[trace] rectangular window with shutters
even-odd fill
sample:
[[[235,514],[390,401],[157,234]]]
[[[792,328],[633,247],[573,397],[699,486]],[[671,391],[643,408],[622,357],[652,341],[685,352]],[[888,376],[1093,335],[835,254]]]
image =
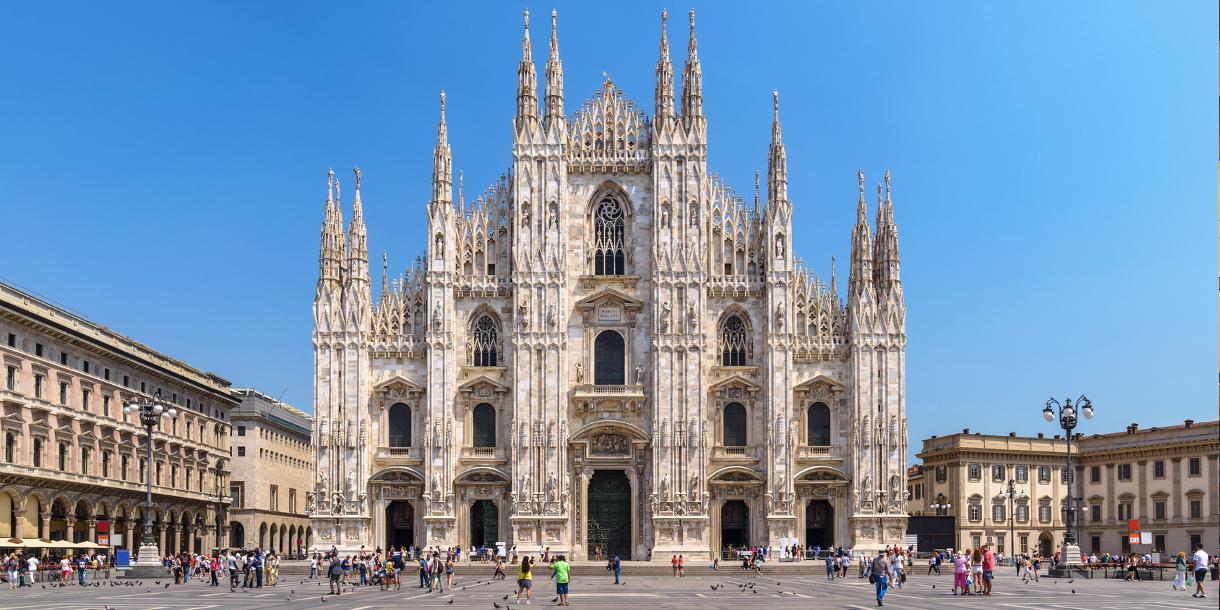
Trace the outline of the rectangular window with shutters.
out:
[[[970,521],[982,521],[982,512],[981,505],[976,503],[971,503],[968,507],[968,517]]]
[[[1002,504],[993,504],[993,513],[992,518],[993,522],[1000,523],[1006,520],[1005,510],[1005,506]]]
[[[35,348],[35,355],[39,357],[44,357],[45,350],[43,344],[39,343],[36,343]]]
[[[996,482],[1000,482],[1004,481],[1006,475],[1005,472],[1005,466],[1001,465],[992,465],[992,479]]]
[[[1202,504],[1201,500],[1189,500],[1189,513],[1191,519],[1200,519],[1202,516]]]
[[[1197,457],[1193,457],[1188,459],[1188,476],[1201,476],[1202,472],[1201,463],[1201,458]]]
[[[59,395],[59,402],[61,405],[68,406],[68,390],[69,386],[67,383],[61,382],[59,388],[60,388]]]
[[[1101,553],[1101,537],[1096,535],[1090,537],[1090,544],[1092,553]]]
[[[1021,482],[1023,483],[1028,481],[1028,466],[1022,465],[1017,465],[1015,468],[1015,478],[1017,482]]]
[[[1117,476],[1118,480],[1123,481],[1130,481],[1132,477],[1131,472],[1131,464],[1119,464],[1117,467]]]
[[[243,446],[238,446],[237,449],[237,455],[240,457],[244,457],[246,454],[246,448]]]
[[[947,478],[947,466],[937,466],[935,469],[935,478],[936,482],[941,483],[946,482]]]
[[[1023,534],[1019,536],[1019,553],[1025,554],[1029,552],[1029,547],[1028,542],[1029,540],[1028,535]]]
[[[90,407],[90,402],[91,394],[90,390],[82,389],[81,396],[82,397],[81,406],[80,404],[82,410],[88,411]]]
[[[1051,520],[1051,506],[1048,504],[1040,504],[1038,508],[1039,521],[1043,523],[1049,523]]]
[[[1101,468],[1097,466],[1093,466],[1090,470],[1090,483],[1100,483],[1101,479]]]
[[[278,510],[278,491],[279,489],[277,485],[270,485],[270,510],[274,511]]]
[[[977,481],[981,479],[981,466],[978,464],[970,464],[968,467],[968,476],[969,480],[973,481]]]
[[[7,343],[9,347],[16,347],[17,345],[16,335],[13,333],[8,333],[7,339]]]
[[[103,417],[110,417],[110,406],[111,396],[107,395],[103,395]]]
[[[13,366],[8,366],[6,370],[6,389],[10,391],[16,391],[17,369]]]
[[[1154,502],[1154,519],[1158,520],[1162,520],[1166,519],[1166,502],[1158,500]]]
[[[41,375],[34,375],[34,393],[35,397],[40,399],[43,397],[43,393],[44,377]]]
[[[81,368],[83,372],[88,373],[90,372],[90,365],[89,361],[85,360],[82,360],[82,364]]]
[[[1051,482],[1051,467],[1047,466],[1040,466],[1038,470],[1038,478],[1040,482],[1047,483]]]
[[[232,501],[231,506],[234,508],[245,508],[244,497],[244,485],[240,482],[231,482],[230,487],[230,496]]]
[[[1164,553],[1165,551],[1165,535],[1159,534],[1154,536],[1154,550]]]
[[[1016,507],[1016,512],[1015,517],[1017,521],[1023,523],[1028,522],[1029,518],[1029,508],[1027,504],[1018,504]]]
[[[1121,521],[1125,521],[1133,519],[1133,505],[1128,502],[1122,502],[1118,504],[1118,519]]]
[[[1165,478],[1165,464],[1163,460],[1158,460],[1153,463],[1154,478]]]
[[[65,352],[61,352],[60,355],[60,361],[61,365],[68,365],[68,354]]]

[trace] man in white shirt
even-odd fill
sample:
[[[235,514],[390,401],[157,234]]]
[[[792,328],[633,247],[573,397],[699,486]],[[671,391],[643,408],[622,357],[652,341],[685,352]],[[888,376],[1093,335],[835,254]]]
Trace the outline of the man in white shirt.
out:
[[[1206,578],[1208,569],[1209,556],[1204,549],[1203,544],[1198,544],[1197,549],[1193,557],[1195,562],[1194,575],[1196,583],[1196,592],[1191,596],[1199,598],[1206,597],[1203,583]]]
[[[27,581],[31,587],[36,581],[36,577],[40,562],[35,556],[31,556],[26,560],[29,573]]]

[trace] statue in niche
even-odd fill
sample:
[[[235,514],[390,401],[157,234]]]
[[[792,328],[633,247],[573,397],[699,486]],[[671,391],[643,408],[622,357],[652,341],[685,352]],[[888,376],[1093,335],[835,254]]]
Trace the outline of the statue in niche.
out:
[[[345,492],[349,499],[350,499],[354,491],[354,479],[355,475],[353,471],[349,471],[346,477]]]
[[[527,330],[529,323],[528,317],[529,313],[528,300],[523,299],[518,308],[518,316],[522,330]]]
[[[661,227],[665,228],[669,228],[670,224],[670,214],[669,203],[664,203],[661,208]]]
[[[670,303],[667,301],[662,304],[662,309],[660,323],[662,332],[668,331],[670,325],[671,311]]]
[[[642,364],[637,364],[635,371],[635,381],[637,385],[642,385],[644,382],[644,377],[645,373]]]
[[[697,202],[692,200],[690,206],[690,228],[696,228],[698,224],[699,216],[698,206]]]
[[[547,324],[550,329],[554,329],[556,325],[557,321],[556,314],[556,309],[553,304],[548,306],[547,315]]]
[[[669,495],[669,475],[667,474],[661,479],[659,489],[659,494],[662,499],[668,499]]]
[[[558,205],[554,202],[550,202],[548,212],[547,223],[548,227],[556,227],[558,223]]]
[[[432,316],[433,320],[432,321],[434,329],[440,331],[443,326],[442,310],[440,301],[435,301]]]
[[[436,258],[443,259],[444,253],[444,235],[439,233],[436,235],[435,242]]]
[[[531,209],[530,205],[528,201],[523,201],[521,208],[521,213],[523,224],[527,229],[530,223]]]
[[[777,305],[775,314],[776,318],[776,323],[777,329],[782,329],[784,324],[784,312],[783,303],[781,302]]]
[[[700,477],[697,473],[693,473],[690,478],[690,486],[689,490],[691,499],[694,500],[698,498],[699,492]]]
[[[576,366],[576,383],[583,383],[584,373],[583,368],[583,364],[577,361]]]
[[[547,483],[547,493],[548,501],[556,501],[557,485],[557,478],[556,473],[552,472],[548,474]]]
[[[687,332],[691,333],[696,332],[697,314],[695,307],[692,303],[688,308]]]
[[[785,248],[784,241],[784,237],[781,233],[776,235],[775,243],[776,255],[779,257],[783,257]]]

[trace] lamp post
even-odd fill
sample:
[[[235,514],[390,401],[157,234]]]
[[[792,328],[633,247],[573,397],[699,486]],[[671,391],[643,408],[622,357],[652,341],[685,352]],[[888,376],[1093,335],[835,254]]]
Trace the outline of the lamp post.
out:
[[[139,549],[136,565],[160,566],[159,550],[152,534],[152,513],[154,506],[152,498],[152,474],[153,470],[152,447],[153,430],[162,418],[173,418],[177,416],[176,409],[166,407],[159,403],[160,392],[151,400],[138,400],[127,403],[123,408],[124,413],[138,413],[140,423],[146,428],[146,500],[144,512],[144,534],[143,541]]]
[[[1015,520],[1014,501],[1019,500],[1024,500],[1029,497],[1023,490],[1019,491],[1015,489],[1015,480],[1009,479],[1005,488],[1001,491],[999,495],[1008,499],[1009,504],[1008,508],[1010,525],[1010,535],[1008,544],[1010,545],[1009,554],[1013,559],[1016,566]]]
[[[1044,419],[1048,422],[1054,421],[1057,412],[1060,427],[1066,432],[1067,444],[1067,478],[1068,514],[1065,519],[1065,532],[1062,561],[1068,565],[1080,563],[1080,550],[1075,540],[1074,523],[1074,488],[1074,473],[1072,469],[1071,450],[1072,436],[1078,422],[1077,415],[1078,408],[1085,419],[1093,419],[1093,406],[1086,396],[1080,395],[1074,405],[1071,399],[1066,399],[1062,404],[1052,397],[1045,404],[1043,411]]]
[[[948,511],[952,508],[952,504],[948,503],[946,497],[942,494],[938,494],[934,503],[928,506],[933,509],[936,515],[948,515]]]

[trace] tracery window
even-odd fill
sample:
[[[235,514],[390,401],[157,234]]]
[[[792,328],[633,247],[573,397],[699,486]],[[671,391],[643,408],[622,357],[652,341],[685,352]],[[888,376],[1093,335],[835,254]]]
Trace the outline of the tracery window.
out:
[[[483,314],[477,318],[471,329],[470,347],[471,355],[471,366],[497,366],[500,359],[500,347],[498,325],[491,315]]]
[[[596,205],[593,216],[594,226],[593,244],[594,260],[594,275],[625,275],[625,212],[620,203],[613,198],[607,197]]]
[[[722,366],[747,366],[752,350],[749,329],[739,314],[733,314],[724,319],[721,325],[719,335]]]

